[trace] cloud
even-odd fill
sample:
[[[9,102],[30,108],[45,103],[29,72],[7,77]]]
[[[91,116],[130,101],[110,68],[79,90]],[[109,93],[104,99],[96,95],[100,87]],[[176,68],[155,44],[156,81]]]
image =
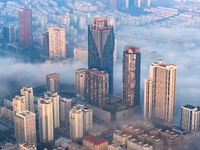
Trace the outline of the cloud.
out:
[[[73,84],[74,82],[74,72],[75,70],[80,68],[87,67],[87,65],[81,62],[77,61],[69,61],[64,63],[62,62],[55,62],[53,63],[49,61],[44,62],[46,63],[39,64],[23,63],[22,61],[12,58],[1,58],[0,61],[0,91],[0,97],[7,96],[8,94],[17,92],[24,86],[30,86],[34,87],[44,85],[46,84],[46,75],[49,74],[54,73],[58,73],[60,76],[61,83]]]

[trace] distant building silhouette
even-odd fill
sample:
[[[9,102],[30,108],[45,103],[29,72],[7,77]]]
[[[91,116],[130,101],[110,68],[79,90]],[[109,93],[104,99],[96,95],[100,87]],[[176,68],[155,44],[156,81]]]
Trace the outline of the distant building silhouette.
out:
[[[32,48],[33,44],[32,27],[32,10],[28,8],[21,8],[23,9],[19,9],[18,12],[19,29],[19,42],[21,47],[25,49]]]
[[[42,44],[42,54],[46,56],[47,57],[49,57],[49,36],[48,32],[44,33],[42,35],[42,42],[41,40]]]
[[[11,42],[15,42],[15,30],[13,25],[11,26],[7,26],[3,27],[3,41],[6,43]]]
[[[112,94],[113,92],[113,55],[115,44],[114,39],[115,41],[115,36],[113,30],[113,26],[109,25],[108,24],[108,19],[103,17],[95,17],[93,21],[93,24],[88,26],[88,67],[89,69],[93,68],[97,68],[98,70],[105,71],[109,74],[109,93]]]
[[[136,106],[140,104],[140,59],[141,61],[140,55],[141,57],[139,48],[132,46],[128,46],[128,45],[124,47],[123,58],[123,96],[123,103],[127,105],[128,106]]]
[[[59,74],[55,73],[51,74],[48,74],[46,77],[46,84],[47,92],[55,92],[59,94],[60,92],[60,78]]]

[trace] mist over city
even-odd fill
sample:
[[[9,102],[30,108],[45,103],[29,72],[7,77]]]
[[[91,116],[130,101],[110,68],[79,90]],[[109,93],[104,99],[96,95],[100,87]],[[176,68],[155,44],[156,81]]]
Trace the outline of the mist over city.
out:
[[[10,1],[6,0],[0,0],[0,113],[0,149],[21,149],[30,147],[34,150],[53,149],[85,149],[93,150],[97,149],[106,150],[138,150],[142,149],[149,150],[179,149],[188,150],[198,149],[199,145],[197,141],[200,137],[199,133],[200,127],[200,80],[199,76],[200,72],[200,47],[199,25],[200,21],[200,3],[196,1],[185,1],[177,0],[173,1],[127,0],[33,0]],[[30,125],[31,136],[20,132],[20,125],[26,128]],[[82,114],[82,119],[77,119],[76,114]],[[24,122],[30,116],[29,125]],[[45,116],[46,120],[41,118]]]

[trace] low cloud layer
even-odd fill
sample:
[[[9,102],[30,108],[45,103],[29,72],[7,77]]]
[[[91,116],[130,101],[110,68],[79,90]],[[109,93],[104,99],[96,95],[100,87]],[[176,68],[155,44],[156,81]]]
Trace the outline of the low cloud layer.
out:
[[[172,29],[168,28],[156,28],[134,27],[127,28],[116,33],[117,41],[117,48],[118,62],[114,68],[114,92],[119,95],[123,94],[122,93],[122,54],[124,45],[131,45],[136,46],[140,48],[142,54],[141,67],[141,103],[143,103],[143,98],[144,78],[149,77],[149,67],[151,63],[156,61],[159,58],[163,59],[163,63],[174,63],[178,66],[177,71],[177,78],[176,101],[176,115],[175,113],[178,122],[180,119],[180,106],[185,104],[189,104],[197,106],[200,105],[200,58],[200,36],[198,35],[199,31],[197,29],[183,28]],[[12,58],[0,58],[0,97],[2,97],[18,90],[23,86],[33,86],[33,87],[45,84],[46,75],[55,72],[60,74],[61,83],[73,84],[74,80],[74,70],[85,67],[87,68],[87,64],[84,64],[81,62],[52,63],[48,61],[42,64],[24,64],[24,63]]]

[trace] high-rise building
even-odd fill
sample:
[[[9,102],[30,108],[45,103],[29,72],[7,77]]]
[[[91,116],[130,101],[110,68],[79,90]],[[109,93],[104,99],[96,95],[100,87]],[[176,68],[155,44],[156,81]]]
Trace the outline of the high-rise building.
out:
[[[32,10],[27,8],[22,8],[24,9],[19,9],[18,13],[19,29],[19,42],[21,47],[25,49],[30,48],[32,48],[33,44],[32,27]]]
[[[103,17],[95,17],[93,21],[93,24],[88,26],[88,67],[89,69],[94,68],[96,68],[102,71],[106,71],[109,75],[109,94],[112,94],[113,92],[113,55],[115,44],[114,39],[115,41],[115,36],[113,30],[113,26],[109,25],[108,24],[108,19]]]
[[[46,99],[40,98],[38,100],[38,106],[39,122],[39,130],[40,142],[44,143],[48,143],[53,141],[54,139],[54,134],[53,117],[53,104],[51,100],[50,99]]]
[[[48,74],[46,77],[46,84],[47,92],[55,92],[59,94],[60,92],[60,78],[59,74],[55,73],[51,74]]]
[[[141,0],[141,5],[143,6],[150,7],[150,4],[151,0]]]
[[[88,51],[85,49],[81,49],[75,48],[74,51],[74,59],[76,60],[83,61],[87,62],[88,60]]]
[[[195,107],[191,105],[184,105],[182,106],[181,107],[181,128],[182,128],[188,132],[192,131],[195,132],[200,130],[200,109],[199,105],[198,107]]]
[[[59,106],[60,96],[56,93],[47,92],[45,93],[44,94],[44,98],[47,99],[51,100],[53,105],[53,120],[54,124],[53,122],[54,128],[60,127],[60,119]]]
[[[49,35],[49,59],[57,60],[62,59],[66,59],[66,35],[65,28],[60,28],[56,26],[52,28],[50,28],[48,29]]]
[[[70,138],[74,141],[76,141],[83,137],[83,133],[89,130],[90,129],[92,129],[92,109],[88,108],[87,108],[83,105],[77,104],[79,105],[76,105],[71,109],[69,114],[70,114],[69,118],[70,122]]]
[[[69,112],[71,108],[71,103],[72,99],[69,99],[61,97],[60,100],[60,111],[59,109],[60,113],[60,122],[64,124],[68,124],[69,122]]]
[[[118,8],[122,10],[128,9],[129,7],[129,0],[118,0]]]
[[[26,105],[26,101],[25,96],[20,96],[16,95],[13,99],[13,111],[14,109],[15,113],[19,113],[19,112],[27,110]]]
[[[139,48],[132,46],[128,46],[128,45],[124,47],[123,58],[123,81],[123,103],[129,106],[135,106],[139,105],[140,101],[140,52]]]
[[[16,142],[18,143],[29,142],[37,144],[35,143],[37,143],[36,138],[36,119],[35,114],[27,110],[24,110],[26,111],[22,111],[17,113],[16,114],[14,118],[14,122],[15,132]]]
[[[109,97],[109,80],[108,73],[104,71],[100,71],[97,69],[89,69],[87,72],[87,80],[86,98],[89,103],[100,108],[107,106]]]
[[[86,98],[86,91],[87,81],[86,83],[87,79],[87,69],[83,68],[79,69],[78,68],[75,72],[75,93],[80,95],[80,96],[84,98],[85,96]]]
[[[42,42],[41,40],[42,46],[42,54],[48,57],[49,57],[49,36],[48,32],[42,34],[42,40],[41,38]]]
[[[15,42],[15,30],[13,25],[11,26],[9,26],[3,27],[3,40],[5,43],[10,42]]]
[[[144,80],[144,117],[147,118],[156,118],[165,120],[169,122],[173,122],[175,104],[175,100],[176,82],[176,74],[177,66],[174,64],[165,64],[161,61],[163,60],[158,60],[158,61],[151,64],[150,67],[150,77]]]
[[[26,109],[32,112],[34,112],[34,100],[33,91],[32,87],[23,87],[21,90],[21,95],[25,96]]]

